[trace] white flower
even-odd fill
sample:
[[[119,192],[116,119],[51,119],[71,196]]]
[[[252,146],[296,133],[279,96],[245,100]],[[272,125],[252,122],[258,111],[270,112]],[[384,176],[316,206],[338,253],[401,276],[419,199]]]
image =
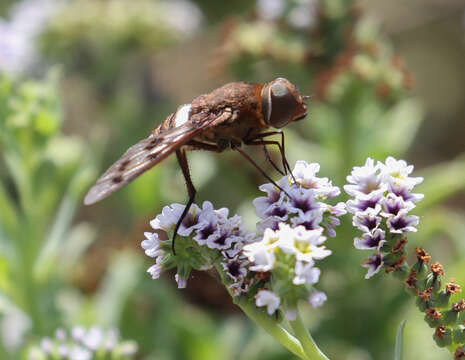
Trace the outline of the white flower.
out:
[[[69,359],[72,360],[91,360],[93,356],[91,352],[83,347],[75,345],[70,350],[69,355]]]
[[[82,341],[84,345],[86,345],[89,349],[93,350],[97,350],[103,343],[104,338],[104,334],[102,329],[96,326],[92,326],[85,335]]]
[[[156,233],[144,232],[144,234],[146,238],[146,240],[142,241],[141,245],[144,250],[145,250],[145,254],[150,257],[156,257],[162,254],[164,252],[161,249],[159,237],[160,236]]]
[[[168,231],[173,230],[181,216],[185,208],[185,205],[179,204],[173,204],[170,206],[166,206],[162,209],[162,213],[160,214],[153,220],[150,223],[153,229],[157,230],[162,229],[160,230]],[[188,213],[183,220],[178,230],[178,235],[183,236],[189,236],[195,228],[198,223],[198,215],[200,211],[197,205],[194,204],[193,203]]]
[[[251,271],[261,272],[265,272],[269,271],[273,268],[275,261],[275,256],[273,251],[270,251],[270,248],[262,241],[254,243],[244,246],[243,251],[244,254],[249,260],[253,265],[249,267]]]
[[[320,169],[320,165],[317,163],[308,163],[304,161],[297,161],[292,173],[298,184],[307,189],[312,189],[316,195],[329,197],[331,198],[340,195],[340,189],[332,185],[331,181],[327,178],[320,178],[316,176]]]
[[[300,261],[296,261],[295,272],[296,276],[294,277],[293,282],[296,285],[301,285],[307,283],[311,285],[315,284],[319,281],[319,277],[321,272],[319,268],[314,268],[314,262],[312,261],[308,263],[304,263]]]
[[[42,341],[40,343],[42,351],[43,351],[47,354],[51,354],[55,346],[55,345],[51,338],[47,337],[44,338],[40,340]]]
[[[313,291],[310,295],[309,301],[311,305],[315,308],[321,307],[327,300],[327,297],[325,293],[321,291]]]
[[[273,292],[268,290],[261,290],[257,293],[256,298],[256,306],[261,307],[266,306],[268,314],[271,315],[279,308],[280,302],[280,297]]]
[[[403,160],[397,160],[392,157],[388,157],[385,162],[385,164],[378,162],[381,172],[381,176],[384,182],[394,186],[404,186],[410,191],[415,185],[419,184],[423,181],[423,177],[409,177],[415,167],[413,165],[409,165]]]
[[[368,194],[376,190],[380,190],[385,191],[386,185],[382,183],[381,178],[379,174],[379,164],[375,165],[373,159],[369,158],[366,161],[364,166],[360,167],[354,167],[351,173],[351,175],[347,176],[347,180],[351,185],[345,185],[344,189],[349,195],[357,197],[360,194]]]
[[[79,325],[72,328],[71,333],[72,338],[77,341],[82,341],[86,333],[86,331],[84,327]]]

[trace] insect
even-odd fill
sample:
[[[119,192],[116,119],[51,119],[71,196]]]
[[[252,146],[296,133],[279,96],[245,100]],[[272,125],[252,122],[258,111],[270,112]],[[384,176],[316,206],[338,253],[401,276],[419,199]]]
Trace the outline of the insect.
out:
[[[129,148],[97,181],[85,197],[84,204],[89,205],[100,201],[127,184],[143,173],[159,163],[171,154],[175,152],[186,182],[189,199],[182,215],[175,229],[173,240],[173,249],[177,231],[194,200],[196,191],[191,179],[186,154],[187,150],[203,150],[219,152],[229,149],[237,151],[270,181],[279,187],[241,147],[242,144],[254,146],[263,146],[267,158],[278,171],[283,173],[271,159],[266,149],[267,145],[274,145],[278,147],[281,155],[282,165],[285,174],[291,171],[285,156],[283,131],[267,131],[270,127],[279,129],[294,121],[302,119],[307,115],[306,99],[291,82],[283,78],[278,78],[270,82],[258,84],[239,82],[229,83],[209,93],[195,98],[192,103],[179,106],[175,113],[170,115],[146,138]],[[274,135],[281,135],[281,142],[266,139]]]

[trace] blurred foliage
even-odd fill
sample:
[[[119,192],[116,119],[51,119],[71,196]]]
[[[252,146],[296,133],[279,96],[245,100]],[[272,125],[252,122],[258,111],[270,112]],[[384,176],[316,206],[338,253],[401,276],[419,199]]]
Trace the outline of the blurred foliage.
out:
[[[21,348],[60,326],[84,325],[119,326],[124,337],[138,341],[143,359],[289,359],[291,355],[231,309],[230,300],[213,279],[192,281],[185,292],[175,291],[172,282],[152,282],[144,271],[142,251],[135,252],[147,222],[167,201],[186,201],[183,179],[173,161],[166,161],[105,202],[85,210],[80,208],[81,198],[99,172],[165,118],[178,104],[171,98],[157,61],[159,54],[169,58],[171,49],[192,47],[184,56],[184,69],[174,71],[178,84],[188,87],[189,73],[202,73],[202,90],[212,85],[205,68],[195,68],[191,60],[213,34],[220,34],[215,51],[208,49],[209,73],[221,80],[267,81],[281,75],[296,83],[304,93],[312,94],[308,119],[286,127],[286,146],[290,164],[299,159],[321,162],[322,171],[342,187],[349,169],[369,156],[383,161],[386,156],[410,157],[413,144],[420,144],[425,108],[409,91],[415,85],[407,68],[376,22],[365,15],[363,9],[350,0],[215,1],[199,0],[173,12],[162,0],[108,1],[75,0],[64,2],[44,30],[40,41],[41,65],[28,73],[41,73],[53,63],[63,64],[60,77],[53,70],[45,80],[12,80],[6,74],[0,77],[0,303],[0,358],[18,358]],[[319,346],[333,359],[393,359],[397,324],[408,318],[404,333],[404,358],[409,359],[449,359],[447,352],[436,348],[421,316],[395,280],[379,277],[364,281],[361,253],[353,250],[351,224],[347,220],[327,246],[334,251],[323,266],[322,288],[330,297],[327,303],[319,312],[308,310],[309,325]],[[427,195],[415,213],[421,216],[420,232],[409,239],[411,248],[421,244],[442,262],[457,282],[465,284],[464,210],[450,205],[450,199],[465,188],[465,153],[454,159],[419,170],[425,181],[419,190]],[[233,154],[189,154],[194,181],[199,190],[198,201],[210,199],[216,207],[227,206],[243,215],[251,225],[257,221],[250,200],[258,194],[255,185],[265,181]],[[0,14],[7,14],[11,0],[0,4]],[[202,33],[197,32],[203,15],[206,20]],[[254,153],[263,165],[263,153]]]

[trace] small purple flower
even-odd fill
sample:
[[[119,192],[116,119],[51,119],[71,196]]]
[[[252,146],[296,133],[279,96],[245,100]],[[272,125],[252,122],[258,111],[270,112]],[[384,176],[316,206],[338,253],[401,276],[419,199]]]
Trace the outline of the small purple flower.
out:
[[[289,205],[289,212],[299,214],[297,215],[302,216],[307,212],[319,209],[321,206],[315,198],[315,194],[312,190],[304,189],[293,188],[288,192],[291,197]]]
[[[309,211],[304,214],[300,216],[294,217],[291,220],[292,225],[296,227],[298,226],[302,226],[307,230],[314,230],[321,229],[321,227],[320,223],[322,222],[323,218],[323,214],[322,209],[317,209],[315,210]]]
[[[406,210],[407,212],[411,210],[415,207],[414,203],[409,201],[405,201],[403,198],[392,193],[390,193],[382,200],[383,212],[380,214],[387,217],[398,215],[401,210]]]
[[[404,201],[408,202],[412,202],[415,203],[420,201],[424,198],[424,194],[421,194],[411,193],[411,188],[410,190],[406,187],[402,185],[396,184],[390,184],[389,189],[393,194],[397,196],[402,197]]]
[[[371,232],[364,233],[361,238],[358,237],[354,239],[354,245],[356,249],[363,250],[380,250],[386,241],[385,238],[385,232],[380,229],[376,229]]]
[[[379,272],[383,265],[384,265],[383,256],[381,253],[375,253],[364,261],[362,262],[362,266],[368,269],[368,271],[366,275],[365,274],[365,279],[369,279],[370,278],[374,275]]]
[[[347,202],[347,209],[349,212],[354,214],[358,212],[364,211],[368,209],[376,209],[383,198],[384,194],[384,190],[375,190],[368,194],[362,194],[364,193],[359,194],[356,198]]]
[[[362,212],[357,212],[353,218],[353,225],[360,230],[364,232],[370,232],[377,228],[381,221],[381,217],[378,215],[380,211],[379,205],[376,209],[369,208]]]
[[[264,218],[268,217],[267,213],[270,211],[270,207],[282,205],[285,195],[279,188],[272,184],[263,184],[258,188],[262,191],[267,193],[267,196],[263,197],[259,197],[254,200],[253,203],[256,209],[256,213],[260,218]],[[282,188],[286,190],[289,186],[287,182],[281,181],[277,184]]]
[[[391,217],[387,219],[387,224],[390,231],[392,233],[400,234],[410,232],[417,232],[416,226],[419,224],[419,217],[414,215],[407,215],[409,210],[402,210],[395,216]]]

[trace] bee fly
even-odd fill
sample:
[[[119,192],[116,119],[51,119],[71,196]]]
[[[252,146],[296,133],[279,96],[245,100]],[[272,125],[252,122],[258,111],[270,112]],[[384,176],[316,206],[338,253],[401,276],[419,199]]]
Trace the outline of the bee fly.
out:
[[[241,144],[264,147],[265,155],[275,169],[284,174],[291,172],[284,150],[284,134],[280,131],[265,131],[270,127],[279,129],[294,121],[302,119],[307,115],[306,96],[302,96],[294,84],[283,78],[278,78],[268,83],[256,84],[241,82],[229,83],[207,94],[202,95],[194,99],[191,104],[182,105],[147,137],[131,147],[101,176],[85,197],[84,204],[89,205],[102,200],[163,160],[172,153],[175,152],[186,182],[189,199],[183,213],[176,226],[173,238],[173,253],[174,251],[174,241],[179,227],[194,201],[196,190],[191,179],[185,150],[204,150],[221,152],[229,148],[238,152],[255,167],[271,182],[280,188],[259,166],[251,157],[240,148]],[[283,171],[272,161],[266,148],[268,144],[277,146],[281,155]],[[281,135],[281,142],[265,139],[274,135]]]

